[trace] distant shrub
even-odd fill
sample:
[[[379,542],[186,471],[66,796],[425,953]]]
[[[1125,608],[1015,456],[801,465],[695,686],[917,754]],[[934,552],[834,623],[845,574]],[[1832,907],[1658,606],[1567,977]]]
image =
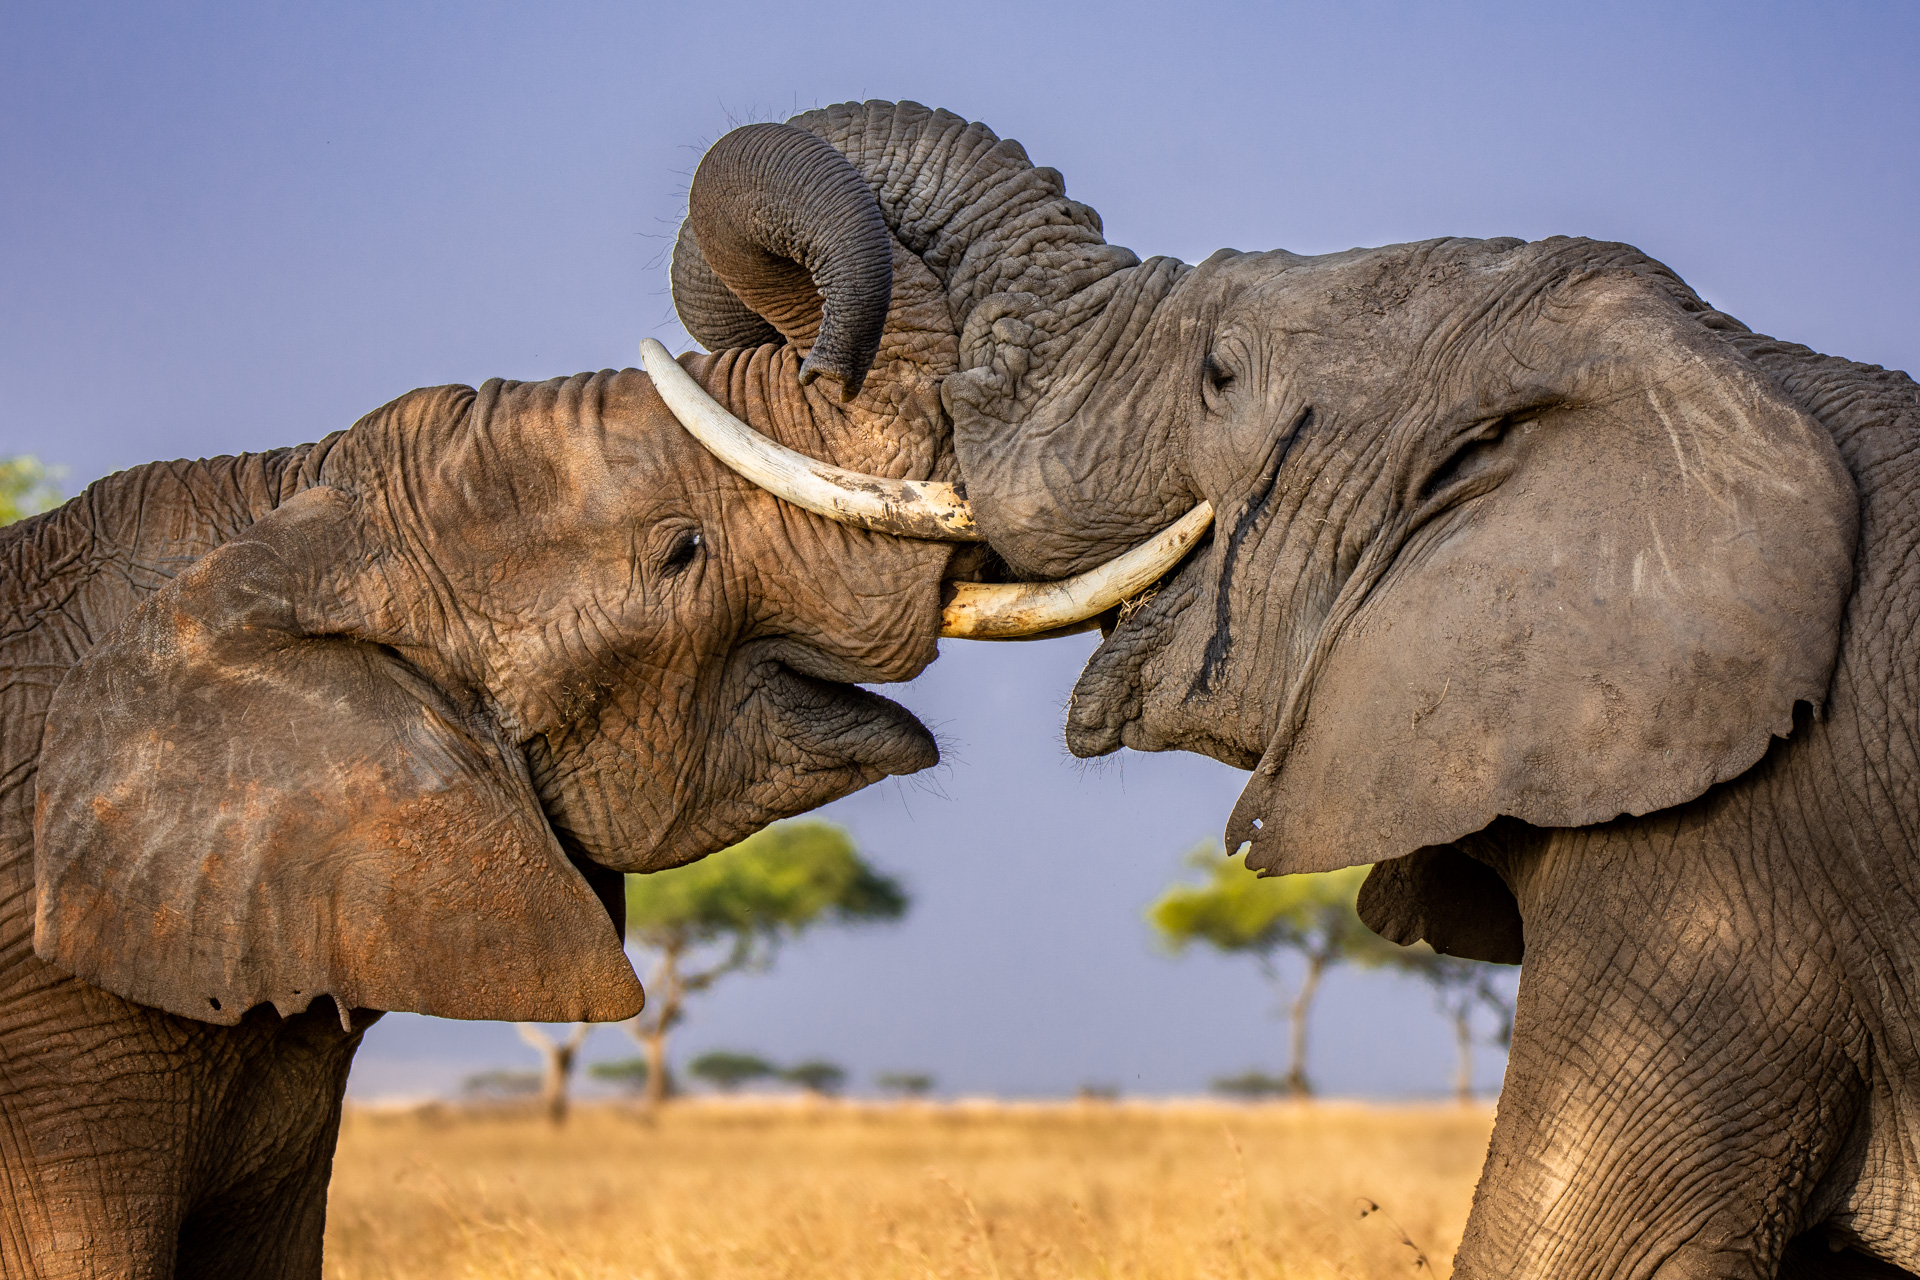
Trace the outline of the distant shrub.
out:
[[[1211,1082],[1212,1090],[1221,1094],[1250,1100],[1285,1095],[1295,1092],[1292,1082],[1284,1077],[1269,1076],[1257,1070],[1250,1070],[1239,1075],[1217,1078]]]
[[[649,1073],[648,1062],[643,1058],[635,1057],[619,1060],[593,1063],[588,1066],[588,1072],[591,1077],[633,1091],[644,1089]]]
[[[822,1060],[807,1060],[787,1068],[779,1072],[780,1078],[800,1086],[812,1094],[829,1095],[838,1093],[844,1085],[846,1077],[845,1069],[836,1064]]]
[[[687,1067],[688,1074],[712,1084],[723,1092],[731,1093],[752,1080],[767,1078],[778,1074],[778,1069],[770,1062],[754,1054],[717,1050],[698,1055]]]
[[[1121,1092],[1120,1087],[1116,1084],[1105,1082],[1084,1082],[1076,1089],[1076,1097],[1081,1101],[1089,1101],[1110,1102],[1118,1099]]]
[[[469,1075],[462,1082],[461,1089],[462,1095],[481,1098],[509,1098],[530,1096],[540,1091],[543,1075],[535,1071],[495,1069]]]
[[[884,1092],[911,1097],[922,1097],[933,1089],[936,1080],[931,1074],[914,1072],[882,1072],[875,1076],[875,1083]]]

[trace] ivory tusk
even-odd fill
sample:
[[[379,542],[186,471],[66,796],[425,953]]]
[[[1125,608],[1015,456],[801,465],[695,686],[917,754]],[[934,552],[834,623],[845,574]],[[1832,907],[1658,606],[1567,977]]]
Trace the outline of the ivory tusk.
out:
[[[787,448],[762,435],[719,406],[657,341],[647,338],[640,343],[641,361],[659,395],[682,426],[729,468],[766,491],[823,517],[892,535],[938,541],[983,541],[968,503],[957,487],[944,482],[885,479],[833,466]]]
[[[951,584],[954,593],[943,609],[941,636],[980,639],[1016,639],[1051,631],[1090,619],[1144,590],[1184,557],[1211,524],[1213,513],[1210,503],[1203,502],[1148,541],[1085,573],[1054,582],[990,584],[959,582]]]

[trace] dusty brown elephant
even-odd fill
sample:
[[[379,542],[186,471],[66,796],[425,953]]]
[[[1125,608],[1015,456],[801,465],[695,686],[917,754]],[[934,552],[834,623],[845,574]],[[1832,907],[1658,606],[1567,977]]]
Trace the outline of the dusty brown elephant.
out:
[[[1440,240],[1321,256],[1223,251],[1197,267],[1104,244],[1097,215],[985,126],[915,105],[870,101],[796,117],[858,167],[891,233],[941,285],[960,347],[941,392],[975,517],[1015,575],[1043,579],[1090,570],[1151,534],[1219,519],[1179,568],[1102,620],[1106,635],[1074,691],[1066,734],[1074,752],[1193,749],[1253,772],[1226,832],[1259,868],[1291,873],[1373,862],[1362,913],[1387,936],[1485,960],[1526,961],[1507,1087],[1456,1274],[1463,1277],[1746,1277],[1893,1274],[1920,1263],[1920,669],[1913,637],[1920,583],[1920,392],[1908,377],[1753,334],[1632,247],[1579,240]]]
[[[148,465],[100,481],[60,509],[0,531],[0,1171],[0,1272],[11,1277],[317,1276],[326,1186],[349,1060],[376,1010],[471,1018],[610,1021],[634,1014],[643,996],[621,949],[622,876],[700,858],[775,819],[937,761],[935,742],[907,711],[854,685],[908,679],[935,657],[943,579],[968,573],[965,528],[927,529],[912,507],[946,494],[955,467],[937,396],[958,344],[943,291],[890,237],[856,172],[832,149],[796,131],[719,166],[717,181],[760,193],[734,243],[748,269],[729,274],[812,355],[807,364],[736,307],[736,340],[679,367],[769,438],[883,479],[840,490],[854,523],[823,520],[742,481],[688,437],[638,370],[413,391],[317,444],[239,457]],[[682,283],[727,292],[709,273]]]

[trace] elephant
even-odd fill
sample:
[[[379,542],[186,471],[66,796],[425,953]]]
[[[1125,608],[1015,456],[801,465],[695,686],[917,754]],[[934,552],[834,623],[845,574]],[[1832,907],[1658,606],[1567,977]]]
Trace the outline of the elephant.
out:
[[[1106,244],[1099,218],[1014,142],[950,112],[875,100],[806,112],[787,125],[828,142],[853,163],[908,266],[938,282],[959,346],[938,391],[971,514],[1008,583],[1103,572],[1184,523],[1207,532],[1093,616],[1103,635],[1072,692],[1065,733],[1072,752],[1193,750],[1250,772],[1225,838],[1263,873],[1301,873],[1370,863],[1361,914],[1388,939],[1523,968],[1508,1076],[1455,1272],[1458,1277],[1726,1277],[1898,1275],[1920,1271],[1920,687],[1913,634],[1920,582],[1920,392],[1908,377],[1753,333],[1632,246],[1579,239],[1440,239],[1321,255],[1223,250],[1195,266]],[[754,301],[738,294],[723,311],[676,280],[676,302],[695,336]]]
[[[910,712],[857,685],[910,679],[936,656],[944,586],[988,562],[976,532],[918,525],[899,499],[952,498],[957,466],[938,397],[959,345],[943,290],[888,234],[858,172],[822,141],[791,133],[737,153],[721,179],[766,197],[732,245],[708,238],[731,289],[697,256],[676,278],[682,290],[752,298],[703,331],[715,351],[656,371],[702,389],[782,447],[868,477],[844,497],[855,517],[822,519],[733,474],[684,431],[639,369],[414,390],[317,443],[241,456],[144,465],[96,482],[61,508],[0,531],[0,1076],[0,1274],[37,1277],[318,1276],[329,1170],[354,1048],[381,1010],[504,1020],[612,1021],[637,1013],[644,996],[622,949],[623,876],[697,860],[776,819],[938,762],[936,743]]]

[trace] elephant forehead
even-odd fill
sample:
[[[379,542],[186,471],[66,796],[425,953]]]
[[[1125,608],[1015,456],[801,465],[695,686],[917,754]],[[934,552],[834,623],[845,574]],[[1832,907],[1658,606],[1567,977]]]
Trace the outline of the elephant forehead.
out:
[[[1525,244],[1515,239],[1478,240],[1450,238],[1350,250],[1311,256],[1277,253],[1242,255],[1222,272],[1222,284],[1238,296],[1231,305],[1234,312],[1254,314],[1267,322],[1320,331],[1376,325],[1391,318],[1422,318],[1482,291],[1488,281],[1526,271],[1528,260],[1513,253]]]

